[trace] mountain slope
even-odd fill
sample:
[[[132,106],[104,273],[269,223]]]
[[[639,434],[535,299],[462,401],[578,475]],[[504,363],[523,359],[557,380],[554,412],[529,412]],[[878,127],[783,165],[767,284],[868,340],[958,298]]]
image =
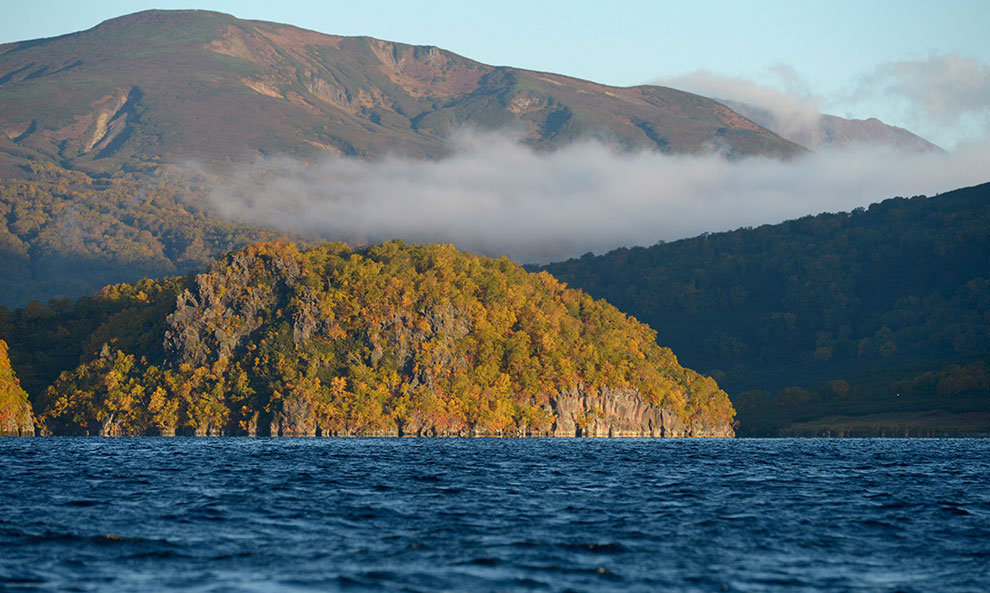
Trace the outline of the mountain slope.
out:
[[[95,292],[104,285],[202,270],[221,254],[251,242],[276,239],[286,234],[222,221],[207,206],[205,186],[195,180],[183,176],[135,174],[98,178],[45,163],[32,162],[24,171],[28,179],[0,179],[0,307],[21,307],[33,299],[72,298]]]
[[[770,415],[785,415],[805,406],[807,414],[870,413],[910,405],[911,412],[947,406],[953,410],[990,412],[990,397],[964,394],[981,392],[980,368],[960,371],[990,354],[990,183],[933,197],[895,198],[849,213],[825,214],[762,227],[715,234],[644,248],[625,249],[545,266],[554,276],[609,302],[655,328],[688,365],[714,375],[735,398],[743,428]],[[857,393],[846,386],[844,399],[828,386],[828,406],[813,397],[819,387],[840,378],[862,389]],[[899,398],[897,383],[917,380],[922,387],[910,389],[926,400]],[[762,399],[748,407],[739,403],[740,392],[764,389]],[[971,388],[937,388],[943,378]]]
[[[939,147],[905,129],[886,124],[875,118],[863,120],[848,119],[826,114],[819,114],[813,117],[796,115],[790,118],[783,118],[769,110],[742,102],[718,99],[724,104],[743,116],[795,143],[811,150],[857,146],[892,147],[917,152],[940,151]]]
[[[325,152],[364,156],[396,152],[435,157],[446,153],[445,136],[451,128],[466,125],[482,128],[515,126],[537,147],[550,147],[575,138],[596,137],[623,147],[695,152],[715,145],[737,154],[794,155],[802,150],[709,99],[663,87],[615,88],[558,75],[481,64],[435,47],[419,47],[367,38],[336,37],[272,23],[240,20],[225,14],[197,11],[147,11],[107,21],[90,30],[54,38],[0,45],[0,149],[16,162],[44,157],[71,167],[99,171],[154,161],[179,162],[190,159],[220,162],[263,154],[311,155]]]
[[[24,310],[0,323],[0,330],[9,333],[22,376],[30,377],[33,403],[43,427],[57,434],[194,434],[351,435],[527,434],[549,436],[730,436],[733,411],[727,397],[712,379],[681,367],[670,350],[656,345],[654,332],[610,306],[559,284],[548,273],[530,274],[506,259],[494,260],[458,252],[450,246],[412,246],[393,241],[356,252],[338,242],[303,251],[288,243],[256,244],[226,256],[195,278],[152,281],[109,287],[96,297],[81,299],[73,308]],[[52,354],[67,354],[60,362]]]

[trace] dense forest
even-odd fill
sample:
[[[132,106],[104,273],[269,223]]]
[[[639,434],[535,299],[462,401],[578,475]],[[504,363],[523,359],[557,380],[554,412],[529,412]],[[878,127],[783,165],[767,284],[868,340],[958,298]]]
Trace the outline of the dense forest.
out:
[[[564,286],[547,273],[530,274],[508,259],[489,259],[459,252],[449,246],[411,246],[395,241],[356,252],[338,242],[302,251],[290,242],[258,243],[219,259],[203,274],[111,286],[91,297],[30,305],[14,312],[0,311],[0,335],[10,343],[12,362],[31,398],[40,431],[55,434],[251,434],[270,435],[440,434],[597,435],[731,435],[734,409],[714,380],[681,367],[670,350],[656,345],[656,333],[607,304]]]
[[[687,365],[714,376],[734,397],[744,434],[778,434],[791,423],[829,416],[862,416],[874,413],[939,411],[982,414],[982,431],[990,433],[990,392],[985,378],[990,342],[990,183],[937,196],[890,199],[849,213],[823,214],[777,224],[715,234],[644,248],[620,249],[601,256],[587,256],[544,267],[558,278],[612,304],[660,331],[661,341],[673,348]]]
[[[19,307],[34,299],[41,301],[91,294],[107,284],[136,281],[144,277],[161,277],[205,269],[217,256],[252,242],[274,239],[285,234],[222,221],[210,212],[205,199],[209,187],[203,178],[169,173],[150,164],[146,170],[96,177],[43,162],[33,162],[23,166],[22,175],[0,180],[0,306]]]
[[[948,363],[944,360],[928,361],[888,368],[861,370],[849,380],[837,379],[806,388],[794,385],[774,392],[758,389],[744,392],[732,397],[745,428],[741,434],[760,436],[889,436],[902,437],[973,436],[990,434],[990,357],[984,356],[980,359],[960,358]]]

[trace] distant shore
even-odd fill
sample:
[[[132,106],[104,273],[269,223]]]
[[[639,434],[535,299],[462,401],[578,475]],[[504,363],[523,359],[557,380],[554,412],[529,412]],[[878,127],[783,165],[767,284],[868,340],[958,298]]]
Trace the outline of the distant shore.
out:
[[[938,411],[914,412],[875,414],[863,416],[833,416],[806,422],[795,423],[779,429],[777,435],[783,437],[882,438],[990,438],[990,414],[977,412],[969,413],[954,413]]]

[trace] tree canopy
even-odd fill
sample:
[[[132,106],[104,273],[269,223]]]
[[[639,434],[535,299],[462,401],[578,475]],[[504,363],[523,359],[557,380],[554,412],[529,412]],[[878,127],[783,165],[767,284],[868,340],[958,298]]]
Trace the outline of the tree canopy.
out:
[[[581,392],[583,423],[607,413],[609,395],[625,389],[646,405],[667,410],[690,434],[729,427],[735,412],[715,381],[680,366],[670,350],[657,345],[655,332],[609,305],[563,285],[546,272],[530,274],[512,261],[474,256],[444,245],[411,246],[395,241],[356,251],[338,242],[303,251],[288,242],[255,244],[222,257],[201,275],[107,287],[94,297],[7,314],[6,329],[21,339],[24,366],[33,379],[35,408],[46,431],[59,434],[172,434],[545,434],[554,426],[557,400],[566,392]],[[55,337],[72,342],[77,362],[54,361],[46,353]]]
[[[905,405],[885,397],[892,384],[929,372],[942,373],[990,356],[990,183],[933,197],[894,198],[851,212],[811,216],[778,224],[714,234],[645,248],[620,249],[598,257],[591,255],[543,267],[560,279],[608,301],[658,330],[664,343],[672,347],[688,365],[714,376],[736,398],[743,427],[813,415],[878,412]],[[840,379],[853,386],[845,398],[832,398],[827,384]],[[818,395],[805,402],[780,392],[792,386]],[[990,412],[990,398],[985,396],[968,411]],[[945,400],[928,400],[929,409],[945,409]],[[741,399],[739,394],[755,390],[769,395],[749,394]]]

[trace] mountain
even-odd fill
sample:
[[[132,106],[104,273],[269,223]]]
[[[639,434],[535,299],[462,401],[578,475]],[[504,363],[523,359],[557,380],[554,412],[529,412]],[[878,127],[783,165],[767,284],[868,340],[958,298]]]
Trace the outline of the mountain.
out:
[[[821,434],[823,417],[856,417],[895,412],[918,414],[940,411],[957,415],[938,426],[973,425],[959,414],[978,414],[977,428],[990,434],[990,386],[984,366],[990,359],[990,183],[930,197],[894,198],[848,213],[827,214],[641,248],[621,249],[596,257],[591,255],[543,267],[561,280],[609,302],[658,330],[662,341],[672,347],[687,365],[713,375],[728,390],[739,413],[740,434]],[[832,418],[835,430],[904,433],[905,425],[939,433],[924,417],[912,417],[894,426],[873,418],[866,427],[843,418]],[[798,421],[806,423],[807,431],[788,432]]]
[[[355,252],[339,242],[301,251],[290,243],[262,243],[228,254],[201,275],[110,287],[69,307],[37,307],[0,318],[2,333],[10,336],[15,362],[30,386],[32,402],[44,431],[57,434],[448,435],[627,436],[732,436],[732,406],[713,380],[681,367],[670,350],[657,345],[655,332],[609,305],[560,284],[547,273],[531,274],[505,258],[494,260],[459,252],[449,246],[410,246],[397,241]]]
[[[716,146],[733,154],[795,155],[800,149],[709,99],[663,87],[614,88],[558,75],[481,64],[442,50],[361,38],[334,37],[279,24],[240,20],[224,14],[198,11],[149,11],[107,21],[90,30],[53,38],[0,45],[0,306],[19,307],[34,299],[75,298],[108,284],[200,271],[221,254],[253,242],[273,240],[285,233],[225,222],[208,205],[209,182],[166,165],[193,162],[219,167],[256,156],[342,154],[370,159],[394,151],[431,159],[446,154],[449,131],[463,125],[482,128],[516,127],[534,147],[549,149],[574,139],[594,137],[625,147],[688,152]]]
[[[432,46],[413,46],[365,37],[332,36],[274,23],[242,20],[217,12],[152,10],[107,21],[89,30],[53,38],[0,45],[0,147],[8,166],[38,159],[93,173],[192,160],[220,163],[266,155],[342,154],[369,157],[395,152],[426,157],[443,156],[447,151],[447,135],[454,127],[517,128],[535,147],[550,148],[578,138],[596,137],[621,147],[693,152],[716,146],[732,154],[795,155],[803,150],[708,98],[658,86],[612,87],[555,74],[482,64]]]
[[[799,145],[812,150],[818,150],[824,148],[858,146],[884,146],[918,152],[941,151],[939,147],[905,129],[887,124],[873,117],[865,120],[848,119],[826,114],[818,114],[814,116],[796,115],[786,118],[766,109],[742,102],[719,99],[719,101],[744,117],[773,132]]]

